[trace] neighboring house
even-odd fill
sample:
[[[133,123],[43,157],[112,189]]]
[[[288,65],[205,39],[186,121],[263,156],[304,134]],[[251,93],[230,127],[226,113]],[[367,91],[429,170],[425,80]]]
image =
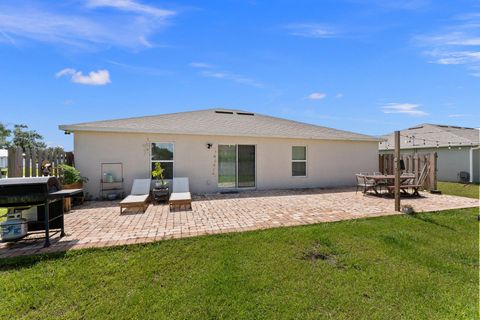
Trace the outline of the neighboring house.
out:
[[[460,172],[468,172],[470,181],[475,182],[480,182],[479,171],[480,167],[479,158],[480,151],[479,147],[480,133],[479,129],[454,126],[429,124],[421,124],[401,131],[401,153],[426,153],[437,152],[438,156],[437,161],[437,176],[439,181],[459,181],[459,176]],[[380,153],[393,153],[394,145],[394,138],[393,133],[383,137],[387,140],[379,144]]]
[[[58,126],[61,130],[74,133],[74,150],[76,167],[88,178],[87,191],[95,197],[100,193],[101,162],[119,162],[123,163],[124,189],[129,192],[133,179],[150,177],[152,167],[159,161],[165,170],[165,178],[189,177],[192,193],[207,193],[248,189],[263,189],[329,187],[347,186],[356,184],[354,174],[363,171],[375,171],[378,167],[378,138],[366,135],[333,129],[244,111],[219,109],[209,109],[189,112],[65,125]]]
[[[8,150],[4,149],[0,149],[0,169],[9,167],[8,166]]]

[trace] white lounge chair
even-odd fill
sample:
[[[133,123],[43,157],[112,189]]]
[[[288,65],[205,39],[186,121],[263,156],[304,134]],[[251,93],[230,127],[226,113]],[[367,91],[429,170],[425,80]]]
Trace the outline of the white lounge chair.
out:
[[[175,206],[188,205],[191,209],[191,194],[189,191],[189,182],[188,177],[180,177],[178,178],[173,178],[172,192],[169,199],[169,205],[171,210]]]
[[[141,207],[144,213],[148,207],[148,202],[150,195],[151,179],[135,179],[132,186],[131,192],[132,193],[120,202],[120,214],[124,208]]]

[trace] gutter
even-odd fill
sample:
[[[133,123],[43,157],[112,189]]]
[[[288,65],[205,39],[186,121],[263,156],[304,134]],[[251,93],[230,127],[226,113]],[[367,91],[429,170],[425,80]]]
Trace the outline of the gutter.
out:
[[[473,181],[473,151],[476,150],[480,149],[480,146],[476,146],[478,147],[474,147],[470,148],[469,152],[470,166],[469,170],[470,174],[470,175],[469,179],[471,184]]]

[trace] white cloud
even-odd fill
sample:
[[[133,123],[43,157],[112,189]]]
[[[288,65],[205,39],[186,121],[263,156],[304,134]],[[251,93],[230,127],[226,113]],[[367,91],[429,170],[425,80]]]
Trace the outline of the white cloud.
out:
[[[419,46],[429,48],[422,53],[434,59],[428,62],[443,65],[464,65],[471,75],[476,76],[480,76],[479,70],[480,66],[480,14],[474,13],[458,17],[453,20],[457,23],[440,29],[436,33],[425,35],[419,35],[414,38],[414,42]]]
[[[67,75],[71,75],[75,73],[75,70],[71,68],[65,68],[61,70],[56,73],[55,75],[57,78]]]
[[[451,114],[447,116],[450,118],[456,118],[465,117],[468,115],[464,114]]]
[[[344,96],[343,93],[337,93],[335,97],[338,98],[342,98]]]
[[[474,65],[480,62],[480,51],[451,51],[433,50],[435,51],[425,52],[428,55],[436,59],[429,62],[446,65],[466,64],[466,65],[470,64]]]
[[[71,68],[65,68],[56,73],[57,78],[65,76],[70,76],[73,83],[83,84],[88,85],[105,85],[111,82],[110,79],[109,71],[105,70],[91,71],[88,75],[84,75],[82,71],[77,71]]]
[[[206,69],[211,68],[213,67],[209,64],[201,62],[193,62],[189,64],[191,67],[198,68],[204,68]]]
[[[220,70],[210,64],[201,62],[193,62],[189,64],[192,68],[200,69],[199,74],[204,77],[220,79],[231,81],[241,84],[247,85],[259,88],[263,88],[264,86],[263,84],[255,80],[242,75],[223,70]]]
[[[430,35],[417,36],[414,40],[427,44],[443,46],[480,46],[480,37],[469,32],[465,31],[444,31],[440,34]],[[455,27],[461,29],[462,27],[464,30],[467,26],[457,26]]]
[[[89,7],[95,8],[98,7],[109,7],[128,12],[132,12],[140,14],[145,14],[157,17],[166,17],[176,14],[173,11],[160,9],[156,7],[145,5],[132,0],[88,0],[86,4],[88,8]]]
[[[201,76],[220,79],[229,80],[237,83],[251,86],[259,88],[263,88],[265,86],[261,83],[260,83],[253,79],[246,77],[242,75],[232,73],[224,71],[211,71],[205,70],[201,72],[200,73]]]
[[[141,66],[128,64],[108,59],[105,61],[114,66],[122,69],[129,72],[153,76],[162,76],[167,75],[173,73],[170,71],[154,67]]]
[[[431,1],[429,0],[401,0],[403,1],[395,0],[350,0],[350,1],[367,5],[373,5],[388,10],[419,10],[424,8],[430,5]]]
[[[136,49],[149,48],[155,45],[148,40],[151,36],[166,26],[170,18],[175,12],[143,5],[133,1],[120,0],[116,1],[108,1],[90,1],[85,5],[78,6],[78,2],[68,2],[63,12],[58,11],[58,6],[48,6],[44,3],[26,6],[0,4],[0,27],[1,33],[0,42],[19,45],[28,40],[62,45],[79,49],[91,49],[108,48],[114,46]],[[123,14],[113,13],[105,14],[100,7],[109,7],[117,11],[121,10]]]
[[[417,108],[421,105],[417,104],[405,103],[389,103],[381,107],[383,111],[383,112],[387,114],[406,114],[412,116],[425,116],[429,114],[424,111],[420,110]]]
[[[330,38],[336,35],[338,33],[331,27],[319,24],[301,23],[296,24],[291,24],[284,26],[289,31],[291,35],[313,38]]]
[[[325,98],[327,96],[326,93],[318,92],[314,92],[310,94],[306,97],[309,99],[314,100],[321,100]]]

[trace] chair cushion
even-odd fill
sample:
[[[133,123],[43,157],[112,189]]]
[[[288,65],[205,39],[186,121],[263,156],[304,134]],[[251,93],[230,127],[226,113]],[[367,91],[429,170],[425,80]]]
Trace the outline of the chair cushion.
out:
[[[170,196],[170,201],[185,200],[191,200],[191,196],[190,192],[182,192],[178,193],[172,193]]]
[[[121,204],[140,203],[141,203],[145,202],[148,198],[149,195],[148,194],[146,195],[130,195],[123,199],[120,203]]]

